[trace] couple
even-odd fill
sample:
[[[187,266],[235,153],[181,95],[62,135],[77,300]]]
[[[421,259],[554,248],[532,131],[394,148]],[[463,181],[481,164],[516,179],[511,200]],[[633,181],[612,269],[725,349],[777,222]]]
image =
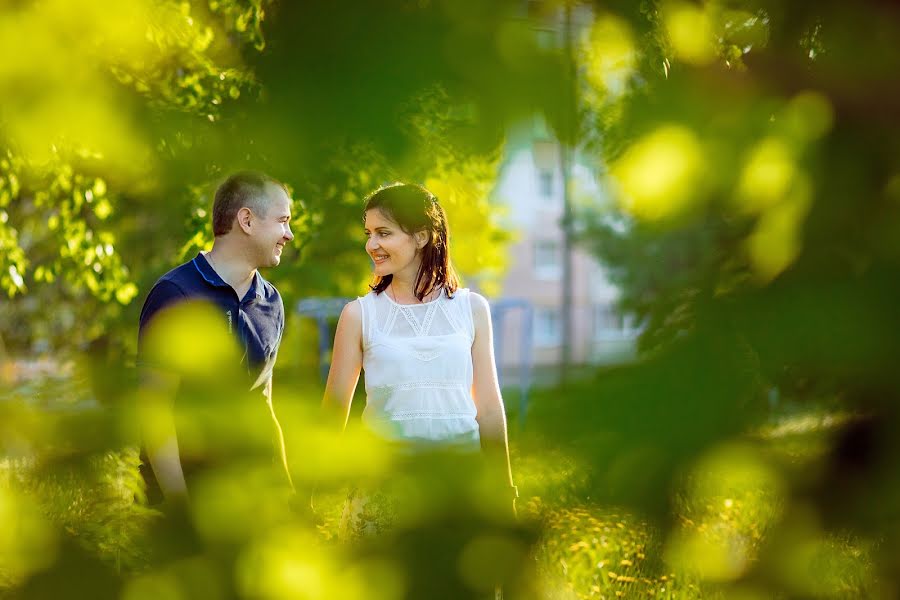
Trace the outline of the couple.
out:
[[[338,324],[322,408],[345,427],[361,370],[365,370],[367,399],[363,420],[377,435],[397,443],[482,450],[495,477],[497,490],[514,502],[517,492],[511,478],[505,417],[495,368],[489,305],[483,297],[459,286],[450,259],[449,232],[445,214],[436,197],[420,185],[396,184],[380,188],[367,197],[363,211],[367,253],[374,264],[374,282],[368,294],[344,306]],[[282,183],[260,173],[244,172],[230,176],[216,191],[212,214],[215,241],[212,249],[164,275],[149,292],[140,317],[139,357],[146,379],[172,390],[166,397],[175,397],[175,382],[160,383],[160,377],[144,355],[146,333],[159,313],[185,300],[198,299],[212,304],[240,345],[242,369],[248,371],[250,388],[262,393],[274,431],[277,459],[281,462],[286,482],[291,483],[283,436],[272,405],[272,372],[284,328],[284,307],[278,291],[258,273],[258,268],[278,266],[284,245],[291,242],[291,201]],[[167,423],[146,439],[146,457],[165,498],[186,499],[189,487],[174,425]]]

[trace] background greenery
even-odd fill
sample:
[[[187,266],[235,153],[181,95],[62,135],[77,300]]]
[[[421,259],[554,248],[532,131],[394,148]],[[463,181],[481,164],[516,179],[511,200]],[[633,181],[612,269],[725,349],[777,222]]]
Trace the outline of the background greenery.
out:
[[[896,426],[900,169],[897,74],[900,15],[892,2],[779,3],[762,0],[655,1],[590,3],[473,1],[295,3],[258,0],[213,1],[131,0],[114,4],[57,0],[0,5],[0,264],[0,378],[4,393],[0,409],[0,589],[15,597],[421,597],[431,581],[430,597],[478,597],[498,579],[522,597],[893,597],[900,584]],[[338,441],[315,426],[314,334],[295,318],[276,381],[300,485],[321,485],[318,517],[288,509],[253,465],[221,471],[190,515],[146,507],[136,465],[131,364],[140,302],[158,275],[210,243],[207,206],[216,181],[239,166],[264,169],[292,186],[299,242],[270,276],[291,306],[302,296],[359,294],[369,272],[360,248],[360,197],[379,184],[404,178],[432,186],[450,213],[458,268],[489,291],[495,290],[509,239],[488,196],[498,173],[506,130],[540,114],[560,140],[605,171],[614,205],[585,199],[575,208],[582,243],[602,259],[622,293],[621,305],[644,325],[638,360],[538,394],[524,431],[514,433],[515,467],[524,491],[519,524],[507,521],[473,476],[440,461],[437,481],[412,470],[424,501],[412,507],[390,544],[348,548],[332,542],[346,483],[402,476],[404,462],[354,433]],[[563,33],[567,6],[576,26],[568,44]]]

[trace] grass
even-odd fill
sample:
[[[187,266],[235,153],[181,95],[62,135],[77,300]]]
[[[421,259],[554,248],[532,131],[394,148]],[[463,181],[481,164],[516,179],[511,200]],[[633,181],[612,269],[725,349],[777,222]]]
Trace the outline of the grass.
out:
[[[814,525],[796,525],[797,515],[786,514],[786,475],[809,468],[827,450],[830,433],[851,415],[811,410],[782,418],[739,442],[712,451],[683,476],[674,496],[672,517],[675,523],[666,537],[656,524],[627,509],[593,504],[577,492],[586,469],[559,453],[541,457],[520,457],[516,462],[521,486],[530,496],[523,513],[542,522],[544,531],[535,555],[543,584],[543,597],[549,600],[620,598],[692,599],[733,597],[735,590],[743,590],[748,598],[772,598],[774,594],[753,581],[756,573],[774,571],[783,586],[800,596],[840,599],[879,597],[874,563],[877,552],[876,543],[845,532],[826,532]],[[772,557],[786,560],[784,570],[771,564]]]
[[[774,422],[737,443],[713,451],[685,474],[673,496],[673,528],[666,530],[626,508],[596,505],[581,492],[588,469],[560,449],[513,456],[521,495],[520,516],[540,522],[543,531],[534,552],[542,597],[551,600],[618,598],[694,599],[727,597],[725,584],[747,579],[747,598],[770,597],[752,580],[765,556],[787,556],[784,585],[801,595],[826,598],[874,597],[878,589],[872,561],[877,549],[873,543],[848,534],[822,531],[815,523],[790,528],[803,520],[787,514],[784,473],[813,464],[828,447],[829,432],[851,416],[833,412],[800,412]],[[27,458],[0,460],[0,519],[11,493],[33,508],[42,520],[67,533],[89,552],[124,574],[138,572],[147,566],[148,557],[143,540],[159,515],[134,499],[142,497],[135,449],[100,453],[64,470]],[[2,553],[4,537],[0,534],[0,596],[14,588],[26,571]],[[318,533],[324,542],[334,537],[341,497],[321,498],[328,507]],[[10,394],[5,402],[23,401],[23,391],[42,406],[54,404],[48,399],[61,391],[58,380],[45,388],[19,388],[18,399]],[[787,465],[787,471],[773,467]]]

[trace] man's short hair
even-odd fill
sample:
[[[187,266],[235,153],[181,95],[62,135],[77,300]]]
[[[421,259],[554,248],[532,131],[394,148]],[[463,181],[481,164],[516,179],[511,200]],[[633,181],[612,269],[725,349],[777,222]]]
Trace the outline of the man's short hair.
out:
[[[266,189],[267,185],[273,185],[284,189],[284,185],[270,176],[254,171],[241,171],[231,175],[216,189],[212,212],[213,230],[214,236],[220,236],[229,233],[239,210],[244,207],[250,208],[255,214],[265,217],[268,210],[269,197]]]

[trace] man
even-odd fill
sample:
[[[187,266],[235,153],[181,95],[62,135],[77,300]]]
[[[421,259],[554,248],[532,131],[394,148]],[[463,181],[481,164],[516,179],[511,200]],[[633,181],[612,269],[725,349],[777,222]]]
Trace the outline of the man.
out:
[[[278,291],[258,273],[258,268],[278,266],[284,245],[294,240],[290,225],[292,204],[283,185],[270,177],[256,172],[239,172],[229,177],[216,191],[212,213],[214,244],[211,251],[199,254],[190,261],[172,270],[158,280],[147,297],[140,316],[139,361],[144,399],[155,399],[155,410],[144,414],[144,440],[147,459],[164,498],[172,501],[186,499],[188,492],[184,454],[179,452],[179,439],[176,432],[173,401],[182,398],[184,380],[163,365],[167,353],[184,352],[185,348],[168,347],[165,334],[156,336],[153,325],[168,311],[189,301],[202,301],[210,305],[237,342],[240,364],[227,365],[225,369],[246,372],[249,388],[262,393],[259,408],[270,414],[277,454],[289,485],[283,436],[272,406],[272,373],[284,328],[284,306]],[[239,406],[220,395],[221,410]],[[202,361],[209,357],[197,356],[193,360]],[[148,489],[153,481],[148,476]]]

